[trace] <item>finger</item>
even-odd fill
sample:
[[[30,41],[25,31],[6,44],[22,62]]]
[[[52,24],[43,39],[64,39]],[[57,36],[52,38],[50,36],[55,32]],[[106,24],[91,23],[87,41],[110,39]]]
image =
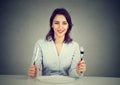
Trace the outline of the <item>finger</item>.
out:
[[[29,74],[30,77],[35,77],[35,74]]]
[[[82,71],[78,70],[77,73],[80,74],[85,73]]]
[[[78,74],[84,73],[85,71],[85,69],[82,69],[78,68],[77,71]]]
[[[81,64],[77,66],[77,68],[84,67],[86,67],[85,64]]]
[[[85,64],[81,64],[81,65],[78,66],[81,67],[85,67],[86,69],[86,65]]]
[[[80,63],[81,66],[85,66],[86,68],[86,64],[83,62]]]
[[[37,66],[35,65],[31,65],[30,68],[37,68]]]
[[[29,69],[35,68],[35,66],[30,66]]]
[[[86,71],[86,68],[82,67],[81,67],[79,68],[78,69],[78,70],[85,71]]]
[[[29,68],[29,71],[35,71],[35,68]]]
[[[79,64],[85,64],[85,61],[83,60],[79,62],[81,63]]]
[[[84,73],[84,70],[78,70],[79,73]]]
[[[86,68],[80,68],[79,70],[83,72],[87,71],[86,70]]]
[[[32,66],[28,69],[31,70],[37,70],[37,66]]]
[[[30,76],[35,76],[37,73],[34,71],[29,71],[28,74]]]
[[[33,68],[37,65],[32,65],[29,67]]]
[[[34,72],[30,71],[28,71],[28,75],[30,76],[34,74]]]
[[[80,63],[78,63],[77,66],[80,66]]]
[[[29,73],[35,74],[37,72],[33,71],[29,71]]]
[[[79,61],[77,64],[77,66],[81,65],[82,63],[82,61]]]
[[[77,65],[78,66],[82,64],[85,64],[85,62],[86,61],[82,60],[78,62]]]
[[[82,69],[82,68],[86,69],[86,64],[80,64],[82,65],[77,65],[76,68],[78,69]]]
[[[78,66],[77,69],[82,70],[80,69],[85,69],[87,68],[83,65],[84,66]]]
[[[37,72],[38,71],[34,69],[30,69],[29,71],[28,69],[28,74],[36,74]]]

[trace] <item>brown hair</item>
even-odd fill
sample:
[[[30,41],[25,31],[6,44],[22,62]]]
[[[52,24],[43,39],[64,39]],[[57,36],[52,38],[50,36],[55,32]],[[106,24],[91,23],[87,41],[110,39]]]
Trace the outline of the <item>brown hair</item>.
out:
[[[53,20],[56,15],[59,14],[64,15],[69,25],[68,28],[67,32],[66,32],[64,41],[65,43],[69,43],[73,40],[72,39],[70,36],[70,32],[72,28],[73,24],[72,23],[71,18],[67,10],[63,8],[58,8],[54,10],[50,18],[50,24],[49,22],[50,26],[50,29],[47,35],[46,36],[46,40],[49,40],[51,37],[54,41],[54,31],[52,27]]]

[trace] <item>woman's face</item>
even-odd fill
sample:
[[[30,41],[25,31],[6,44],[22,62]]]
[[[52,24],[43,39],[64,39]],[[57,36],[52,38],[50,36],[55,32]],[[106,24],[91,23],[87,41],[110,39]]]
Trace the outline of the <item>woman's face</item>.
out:
[[[68,23],[64,15],[58,14],[54,17],[52,25],[52,27],[54,31],[54,37],[64,37],[68,29]]]

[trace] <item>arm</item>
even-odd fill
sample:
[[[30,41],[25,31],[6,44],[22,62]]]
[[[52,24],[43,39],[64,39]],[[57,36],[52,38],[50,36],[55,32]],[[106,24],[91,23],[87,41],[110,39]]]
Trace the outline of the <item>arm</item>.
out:
[[[80,60],[80,52],[79,45],[77,44],[75,44],[75,48],[72,60],[70,69],[69,70],[69,76],[73,77],[78,78],[83,76],[83,73],[82,76],[80,72],[80,74],[76,71],[78,70],[77,67],[78,63]]]
[[[41,47],[39,42],[37,42],[34,47],[33,56],[32,60],[32,64],[36,64],[34,65],[37,66],[37,75],[42,75],[42,52]]]
[[[28,70],[28,75],[33,78],[39,75],[42,75],[42,53],[41,48],[39,42],[37,42],[34,47],[33,55],[31,65]]]

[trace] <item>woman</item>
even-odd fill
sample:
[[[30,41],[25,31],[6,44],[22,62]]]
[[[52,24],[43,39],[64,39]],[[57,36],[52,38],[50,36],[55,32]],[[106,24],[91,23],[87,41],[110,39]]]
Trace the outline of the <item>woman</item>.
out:
[[[32,62],[32,64],[29,68],[28,70],[28,74],[29,76],[34,78],[35,77],[38,75],[61,75],[75,77],[80,77],[86,70],[86,65],[84,60],[80,60],[80,52],[78,43],[77,43],[74,41],[72,39],[69,34],[72,28],[72,23],[71,18],[67,10],[63,8],[58,8],[54,10],[50,18],[50,29],[47,35],[46,34],[46,39],[40,39],[35,45]]]

